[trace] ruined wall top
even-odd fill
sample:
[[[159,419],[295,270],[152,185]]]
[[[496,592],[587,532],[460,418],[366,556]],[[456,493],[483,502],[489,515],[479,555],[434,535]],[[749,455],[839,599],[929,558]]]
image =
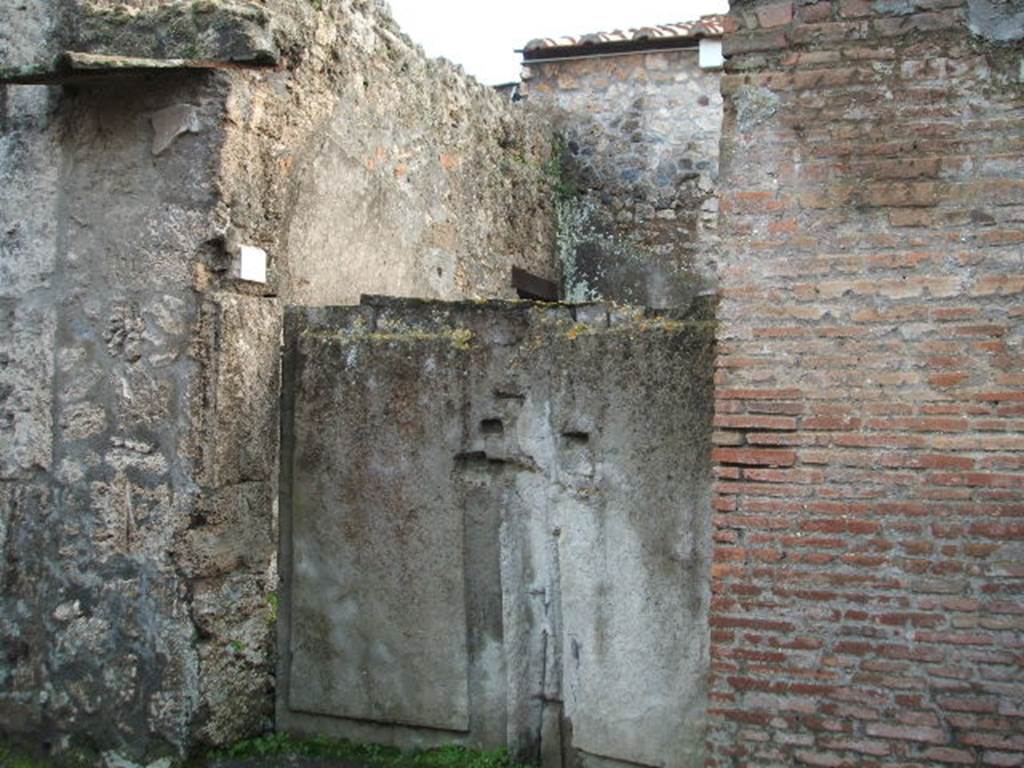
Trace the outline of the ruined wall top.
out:
[[[727,41],[726,51],[729,55],[754,53],[769,58],[772,51],[793,47],[827,47],[843,39],[864,39],[877,35],[884,37],[934,33],[965,25],[974,36],[998,44],[1012,43],[1024,39],[1024,5],[1017,0],[846,0],[836,3],[817,0],[731,0],[730,18],[740,30]],[[832,21],[835,10],[835,24],[843,24],[829,29],[807,29],[805,25]],[[746,68],[760,64],[748,58]]]
[[[159,61],[273,63],[279,57],[273,31],[277,14],[251,3],[220,0],[213,2],[185,2],[162,0],[144,3],[133,0],[121,2],[93,2],[89,0],[38,0],[23,6],[9,5],[0,10],[0,25],[12,31],[8,37],[0,39],[0,77],[7,81],[42,82],[59,80],[78,69],[78,61],[65,54],[91,54],[114,58],[108,65],[118,68],[120,59],[149,59]]]
[[[109,71],[174,67],[215,67],[227,65],[273,65],[290,58],[301,58],[301,52],[312,45],[324,13],[336,22],[341,16],[371,18],[377,31],[396,42],[403,36],[382,3],[363,0],[313,3],[290,0],[251,3],[244,0],[32,0],[23,4],[0,6],[0,82],[60,82],[72,77],[92,76]],[[369,29],[349,42],[373,49],[374,36]]]

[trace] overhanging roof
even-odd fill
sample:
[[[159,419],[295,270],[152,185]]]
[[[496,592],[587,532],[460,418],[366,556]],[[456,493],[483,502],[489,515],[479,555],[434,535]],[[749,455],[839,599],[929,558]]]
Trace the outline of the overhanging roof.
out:
[[[594,55],[612,52],[623,52],[685,47],[688,43],[693,44],[701,38],[724,36],[729,23],[728,17],[721,15],[709,15],[693,21],[623,30],[592,33],[576,37],[541,38],[530,41],[521,51],[526,62],[533,60]]]

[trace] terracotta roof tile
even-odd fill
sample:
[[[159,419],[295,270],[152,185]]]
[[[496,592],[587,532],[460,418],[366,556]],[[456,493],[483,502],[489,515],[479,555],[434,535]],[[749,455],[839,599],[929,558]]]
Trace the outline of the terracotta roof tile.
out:
[[[726,32],[729,21],[725,15],[709,15],[694,21],[624,30],[593,33],[575,37],[541,38],[530,41],[522,51],[527,53],[547,49],[558,49],[631,42],[637,43],[650,40],[691,39],[702,37],[720,37]]]

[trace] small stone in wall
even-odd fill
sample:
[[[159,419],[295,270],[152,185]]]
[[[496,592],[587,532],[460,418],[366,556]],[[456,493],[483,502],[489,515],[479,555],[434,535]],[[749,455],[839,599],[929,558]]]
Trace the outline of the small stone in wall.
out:
[[[968,0],[968,25],[972,33],[996,42],[1009,42],[1024,39],[1024,7],[1020,3],[1007,0]],[[1024,71],[1024,60],[1022,60],[1022,71]]]
[[[152,114],[150,119],[154,130],[152,153],[155,157],[168,149],[177,137],[185,133],[200,133],[201,127],[196,109],[192,105],[178,104],[166,108]]]
[[[89,403],[73,403],[66,408],[61,417],[61,425],[66,439],[75,440],[82,440],[101,433],[107,428],[107,418],[105,408]]]
[[[137,362],[142,356],[141,348],[143,335],[146,328],[145,322],[141,317],[137,307],[133,305],[123,305],[114,308],[109,318],[104,336],[110,354],[115,357],[122,358],[131,363]]]
[[[741,132],[745,133],[762,124],[775,115],[778,109],[779,97],[771,91],[765,88],[754,86],[742,86],[738,91],[735,98],[738,125]]]
[[[72,620],[81,616],[81,606],[79,601],[73,601],[60,604],[56,609],[53,614],[54,619],[60,622],[67,622]]]
[[[163,758],[144,766],[133,762],[115,752],[106,752],[103,756],[106,768],[171,768],[172,760],[170,757]]]

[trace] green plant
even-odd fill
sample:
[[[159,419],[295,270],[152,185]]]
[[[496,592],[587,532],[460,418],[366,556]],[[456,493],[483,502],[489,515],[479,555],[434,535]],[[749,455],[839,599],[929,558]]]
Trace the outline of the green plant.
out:
[[[48,768],[46,763],[26,756],[4,745],[0,745],[0,768]]]
[[[406,752],[387,746],[356,744],[346,740],[334,740],[319,738],[301,740],[280,732],[241,742],[211,755],[214,760],[227,759],[247,759],[267,757],[285,757],[289,756],[356,761],[382,766],[399,766],[405,768],[526,768],[515,764],[505,750],[482,752],[472,750],[459,746],[450,746],[429,750]]]
[[[268,624],[272,626],[277,623],[279,610],[279,598],[276,592],[272,592],[267,596],[266,600],[268,608]]]
[[[570,171],[566,159],[569,153],[567,140],[560,134],[556,134],[554,138],[551,155],[544,168],[545,174],[551,183],[557,199],[561,201],[571,200],[579,196],[580,190],[573,175]]]
[[[499,750],[488,752],[477,752],[456,746],[449,746],[415,755],[412,762],[419,765],[432,766],[439,768],[516,768],[506,750]]]

